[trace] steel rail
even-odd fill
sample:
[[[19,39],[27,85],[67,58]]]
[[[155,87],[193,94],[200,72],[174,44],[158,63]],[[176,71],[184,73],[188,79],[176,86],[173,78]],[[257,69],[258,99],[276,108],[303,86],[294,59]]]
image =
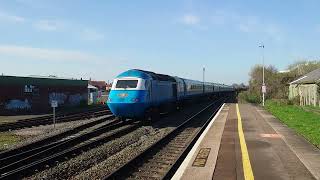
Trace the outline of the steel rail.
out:
[[[48,115],[50,116],[38,117],[39,118],[20,120],[15,122],[5,123],[0,125],[0,132],[1,132],[18,129],[21,128],[25,128],[29,127],[42,125],[51,124],[53,123],[52,119],[52,115]],[[66,122],[78,120],[82,119],[86,119],[99,116],[111,114],[110,110],[101,110],[97,111],[92,111],[66,115],[64,114],[59,115],[56,119],[56,122]]]
[[[39,147],[54,141],[56,141],[63,138],[67,136],[69,136],[85,129],[103,122],[103,121],[112,119],[115,117],[112,115],[109,116],[102,119],[90,122],[79,126],[74,128],[55,135],[42,139],[38,141],[33,142],[14,149],[8,150],[1,152],[0,153],[0,161],[3,162],[2,159],[28,150],[30,149]]]
[[[70,139],[50,148],[28,157],[1,168],[0,169],[0,179],[5,179],[20,178],[26,175],[30,174],[30,170],[42,168],[42,166],[54,163],[58,160],[63,159],[63,160],[67,157],[80,153],[98,145],[112,140],[118,137],[120,137],[136,129],[143,124],[140,122],[134,122],[127,127],[119,130],[108,135],[104,137],[100,137],[92,140],[92,138],[102,134],[104,132],[110,130],[114,130],[123,126],[123,122],[119,122],[119,124],[115,124],[111,126],[97,129],[97,131],[88,133],[81,136]]]
[[[62,143],[67,140],[66,138],[70,137],[70,136],[93,126],[104,122],[108,119],[114,118],[111,115],[110,117],[91,122],[80,126],[63,133],[55,135],[55,136],[44,139],[41,143],[38,142],[29,144],[26,146],[8,151],[0,154],[0,159],[1,165],[0,163],[0,168],[10,164],[14,162],[32,155],[58,145]],[[120,122],[115,120],[108,123],[98,128],[101,128],[115,124]]]

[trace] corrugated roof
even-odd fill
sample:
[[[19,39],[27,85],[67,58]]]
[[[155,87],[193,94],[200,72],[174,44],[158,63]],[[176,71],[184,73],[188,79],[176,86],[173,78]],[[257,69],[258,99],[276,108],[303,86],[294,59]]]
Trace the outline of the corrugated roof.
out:
[[[104,81],[89,81],[90,86],[91,85],[99,88],[102,89],[106,87],[106,82]]]
[[[88,84],[88,89],[98,89],[98,88],[92,85]]]
[[[320,81],[320,68],[318,69],[317,69],[299,78],[294,81],[293,81],[289,84],[305,84],[316,83]]]

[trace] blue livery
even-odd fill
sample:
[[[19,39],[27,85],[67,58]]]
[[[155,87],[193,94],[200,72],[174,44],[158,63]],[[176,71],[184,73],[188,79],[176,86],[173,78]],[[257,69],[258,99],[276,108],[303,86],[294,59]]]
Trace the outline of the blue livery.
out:
[[[162,74],[158,74],[153,72],[134,69],[123,72],[114,79],[112,87],[108,97],[107,104],[114,115],[121,118],[139,118],[144,117],[147,112],[157,112],[162,107],[174,107],[182,101],[202,96],[207,96],[219,93],[235,91],[231,86],[214,83],[203,82],[185,79]]]

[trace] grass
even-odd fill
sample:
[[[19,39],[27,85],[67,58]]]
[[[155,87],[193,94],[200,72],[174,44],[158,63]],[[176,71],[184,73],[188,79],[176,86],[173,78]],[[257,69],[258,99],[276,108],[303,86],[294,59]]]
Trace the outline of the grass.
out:
[[[15,144],[20,141],[20,137],[12,133],[7,133],[7,132],[5,133],[0,133],[0,151],[4,150],[11,146],[11,145]]]
[[[319,148],[320,148],[320,114],[314,112],[308,111],[306,111],[302,108],[298,106],[282,104],[271,100],[268,100],[265,107],[268,111],[278,118],[281,121],[289,127],[293,129],[301,135],[303,136],[310,142]]]
[[[302,107],[304,110],[309,111],[316,113],[320,115],[320,107],[318,106],[306,106]]]

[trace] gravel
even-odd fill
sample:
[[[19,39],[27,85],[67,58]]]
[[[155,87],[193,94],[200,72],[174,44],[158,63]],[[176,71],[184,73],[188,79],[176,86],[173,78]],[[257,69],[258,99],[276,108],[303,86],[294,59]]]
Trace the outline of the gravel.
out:
[[[100,117],[76,121],[59,123],[56,124],[55,129],[53,129],[53,125],[45,125],[28,128],[21,129],[12,131],[11,132],[21,137],[21,141],[17,144],[13,144],[6,149],[12,149],[26,145],[46,138],[72,129],[87,123],[101,119],[106,117],[108,116],[100,116]]]
[[[98,163],[103,161],[113,155],[135,143],[141,141],[146,141],[147,137],[157,132],[150,126],[146,126],[137,129],[137,130],[113,141],[103,144],[103,145],[85,152],[81,155],[64,162],[60,163],[59,165],[49,169],[43,171],[26,179],[66,179],[74,176],[84,170],[96,165]],[[126,126],[122,127],[125,128]]]
[[[124,164],[155,142],[160,139],[171,131],[179,124],[195,112],[204,107],[207,103],[197,104],[196,106],[187,108],[169,117],[166,117],[155,123],[150,126],[144,126],[128,134],[83,153],[67,161],[59,163],[59,164],[53,167],[26,178],[27,179],[100,179]]]
[[[145,150],[145,149],[170,132],[173,128],[171,127],[159,129],[153,129],[153,128],[149,126],[143,128],[148,129],[149,133],[147,134],[143,134],[138,140],[131,144],[125,147],[125,148],[109,157],[105,160],[98,164],[90,168],[76,176],[70,179],[72,179],[76,180],[77,179],[85,179],[88,177],[95,179],[99,179],[103,178],[106,174],[110,174],[111,172],[124,164],[130,159],[134,158],[137,155]]]

